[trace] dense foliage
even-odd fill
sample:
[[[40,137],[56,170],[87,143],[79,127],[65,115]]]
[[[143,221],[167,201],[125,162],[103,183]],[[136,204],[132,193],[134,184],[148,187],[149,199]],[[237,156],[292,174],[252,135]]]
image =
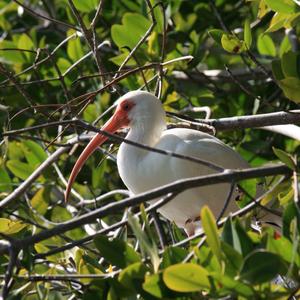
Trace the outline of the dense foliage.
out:
[[[299,127],[289,127],[284,134],[257,128],[267,124],[258,123],[241,127],[237,125],[226,131],[216,130],[217,136],[233,147],[255,168],[282,161],[288,167],[284,171],[239,182],[247,194],[239,204],[241,208],[250,204],[255,209],[256,183],[265,193],[259,201],[262,206],[272,203],[271,211],[282,215],[282,229],[265,224],[255,230],[251,225],[252,208],[218,223],[207,206],[200,210],[204,233],[187,240],[184,232],[152,211],[148,214],[147,205],[132,205],[131,209],[119,208],[128,194],[118,175],[115,159],[116,144],[106,143],[104,149],[89,159],[74,185],[76,191],[68,203],[64,203],[65,181],[84,143],[88,140],[85,123],[91,124],[125,92],[141,88],[158,94],[166,111],[201,121],[209,111],[216,118],[264,114],[297,109],[300,103],[299,32],[300,5],[297,0],[254,0],[250,1],[220,0],[165,0],[52,0],[0,0],[0,122],[2,130],[0,168],[0,278],[3,298],[12,299],[291,299],[300,299],[300,213],[297,170],[297,154],[299,146]],[[174,126],[182,126],[183,121],[169,115],[168,121]],[[110,203],[116,203],[113,213],[101,212]],[[214,134],[214,127],[204,125],[204,129]],[[274,117],[273,125],[284,123]],[[85,122],[76,122],[77,117]]]

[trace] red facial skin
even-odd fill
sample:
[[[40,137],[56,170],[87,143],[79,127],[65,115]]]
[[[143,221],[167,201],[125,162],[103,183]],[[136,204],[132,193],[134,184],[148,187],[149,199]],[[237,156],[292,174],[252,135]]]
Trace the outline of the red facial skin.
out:
[[[100,133],[97,133],[88,144],[79,157],[75,164],[73,168],[67,184],[65,195],[65,201],[67,201],[73,184],[77,176],[85,162],[94,151],[105,142],[108,138]],[[116,110],[114,114],[103,126],[103,127],[100,129],[109,133],[115,133],[118,129],[123,128],[128,126],[130,122],[128,115],[129,112],[135,104],[131,101],[125,99],[119,103]]]

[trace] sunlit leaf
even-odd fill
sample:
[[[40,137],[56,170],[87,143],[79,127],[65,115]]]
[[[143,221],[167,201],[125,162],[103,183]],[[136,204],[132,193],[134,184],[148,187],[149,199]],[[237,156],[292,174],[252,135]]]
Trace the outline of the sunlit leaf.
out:
[[[239,40],[236,36],[228,34],[223,34],[221,40],[222,47],[228,52],[237,54],[242,52],[246,50],[245,43],[244,41]]]
[[[220,241],[216,224],[216,221],[211,211],[208,207],[209,206],[204,206],[201,210],[201,217],[202,225],[206,235],[206,239],[208,244],[218,259],[220,262],[222,258],[220,243]]]
[[[32,208],[42,215],[44,215],[47,211],[49,203],[49,197],[50,189],[48,188],[42,188],[38,190],[32,198],[31,201]]]
[[[26,224],[21,221],[13,221],[9,219],[4,218],[0,218],[0,232],[4,234],[9,235],[14,234],[20,231],[28,225]]]
[[[274,43],[270,36],[266,34],[260,34],[257,41],[257,47],[260,54],[263,55],[276,56],[276,48]]]
[[[202,267],[198,265],[191,263],[183,263],[179,264],[173,265],[167,268],[163,273],[163,279],[167,287],[174,291],[183,292],[190,292],[201,291],[206,288],[210,287],[208,276],[208,271]]]
[[[16,176],[24,180],[28,178],[34,170],[34,169],[30,164],[21,162],[22,161],[14,160],[8,160],[6,164],[7,168]]]
[[[84,54],[79,36],[75,36],[68,41],[67,48],[67,53],[69,58],[74,62],[78,61]],[[74,33],[73,30],[70,30],[68,35],[70,35]]]
[[[267,5],[273,10],[277,12],[286,13],[292,13],[296,11],[296,3],[292,0],[264,0]]]
[[[244,40],[248,49],[250,49],[252,42],[252,35],[251,30],[250,23],[249,19],[246,19],[244,26]]]
[[[119,48],[126,47],[133,49],[134,47],[143,36],[146,32],[151,24],[150,21],[143,16],[139,14],[133,13],[125,13],[122,19],[122,25],[116,24],[112,26],[111,31],[111,35],[113,40]]]

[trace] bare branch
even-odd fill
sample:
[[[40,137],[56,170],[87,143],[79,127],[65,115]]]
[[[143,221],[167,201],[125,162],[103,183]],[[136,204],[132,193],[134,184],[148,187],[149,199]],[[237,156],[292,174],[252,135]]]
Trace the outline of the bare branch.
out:
[[[16,241],[18,247],[29,246],[56,235],[66,232],[82,225],[94,222],[97,218],[101,218],[120,211],[132,206],[140,204],[146,201],[160,197],[169,193],[179,193],[191,188],[214,184],[228,182],[236,181],[265,176],[269,176],[283,174],[291,174],[291,169],[281,163],[276,165],[257,168],[253,168],[241,170],[227,170],[220,174],[214,174],[179,180],[174,182],[132,197],[127,198],[116,203],[112,203],[81,216],[74,220],[69,221],[56,226],[48,230],[43,231],[34,235]],[[4,245],[0,250],[0,254],[4,254],[9,250]]]

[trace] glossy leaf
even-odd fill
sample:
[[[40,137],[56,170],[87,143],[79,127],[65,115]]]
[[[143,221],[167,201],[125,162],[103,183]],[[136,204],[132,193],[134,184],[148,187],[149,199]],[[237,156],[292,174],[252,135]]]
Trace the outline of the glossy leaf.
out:
[[[216,221],[211,211],[208,207],[209,206],[204,206],[201,211],[201,218],[202,226],[205,232],[207,242],[211,249],[218,259],[220,262],[222,258],[220,243],[218,232],[216,224]]]
[[[261,34],[258,38],[257,42],[257,46],[258,50],[261,55],[276,56],[276,48],[274,43],[270,36],[267,34]]]
[[[201,291],[204,289],[209,287],[210,285],[208,277],[208,272],[202,267],[198,265],[190,263],[184,263],[180,264],[176,264],[169,267],[163,272],[163,279],[167,287],[174,291],[183,292],[190,292]]]
[[[292,0],[264,0],[267,5],[273,10],[277,12],[289,14],[295,12],[296,10],[296,3]]]
[[[241,279],[251,283],[256,284],[270,281],[274,278],[279,274],[280,274],[284,266],[281,260],[280,256],[270,252],[262,250],[258,250],[250,254],[246,258],[243,266],[241,270],[240,275]]]

